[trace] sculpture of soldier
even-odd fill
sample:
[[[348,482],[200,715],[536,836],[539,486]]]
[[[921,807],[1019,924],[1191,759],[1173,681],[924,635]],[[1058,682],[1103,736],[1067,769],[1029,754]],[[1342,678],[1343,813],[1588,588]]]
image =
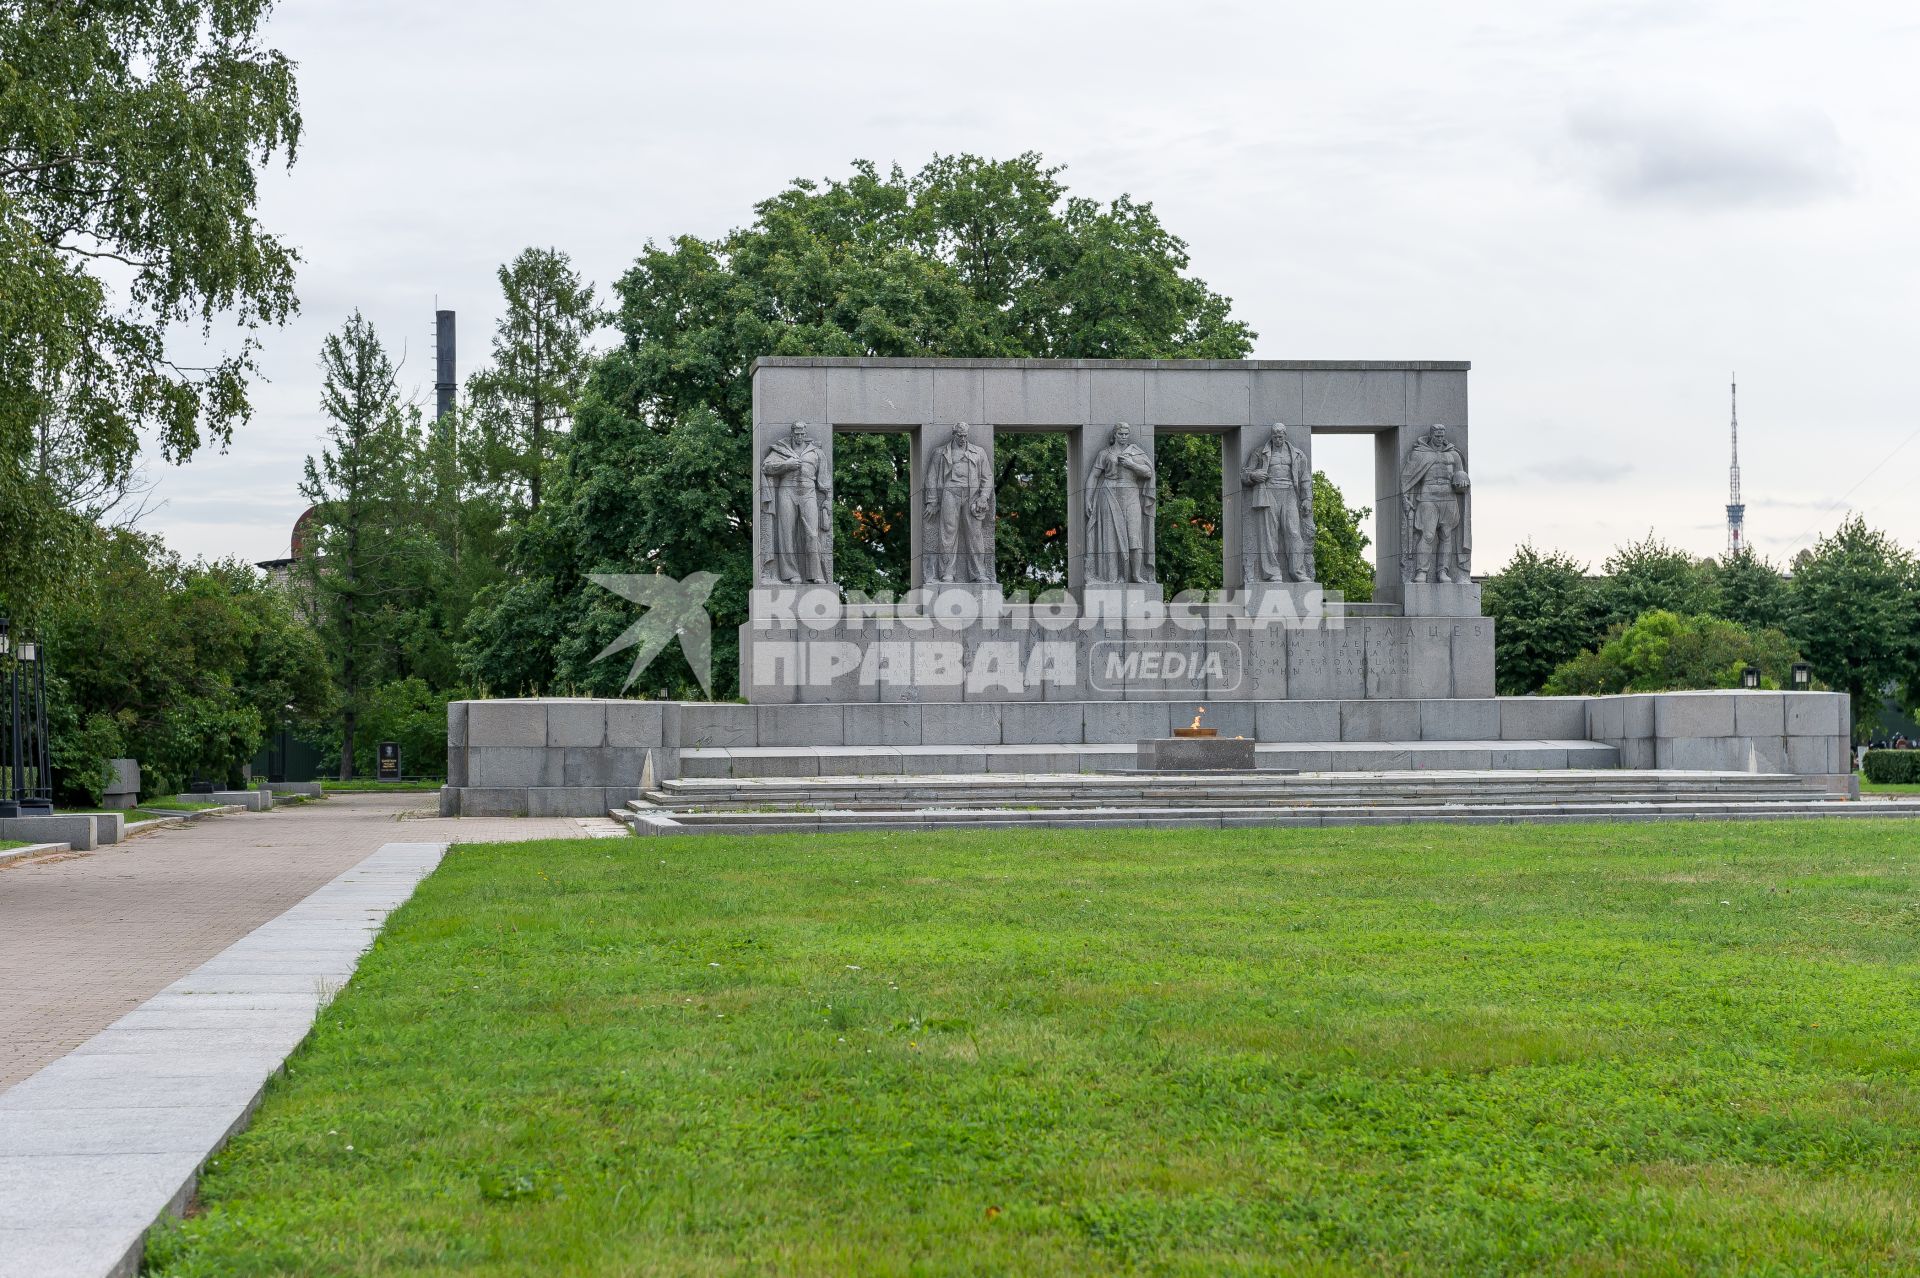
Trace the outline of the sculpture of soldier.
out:
[[[1469,479],[1461,453],[1451,444],[1446,425],[1436,424],[1410,450],[1401,475],[1408,552],[1405,565],[1410,582],[1469,582],[1468,561],[1471,548]]]
[[[1241,479],[1248,490],[1247,576],[1253,581],[1302,583],[1313,581],[1315,536],[1312,509],[1313,487],[1311,470],[1305,452],[1290,444],[1284,423],[1273,423],[1268,441],[1249,457]]]
[[[969,425],[963,421],[954,427],[947,443],[934,450],[927,462],[924,508],[927,542],[925,580],[935,583],[992,583],[995,578],[992,557],[992,523],[994,515],[994,482],[985,449],[971,442]]]
[[[761,509],[765,522],[763,575],[765,580],[794,584],[827,584],[831,549],[831,475],[818,446],[809,439],[806,422],[795,421],[788,440],[775,440],[762,461]]]
[[[1156,498],[1156,480],[1153,462],[1142,448],[1132,442],[1130,424],[1120,423],[1113,428],[1109,444],[1098,452],[1088,474],[1085,508],[1086,521],[1087,582],[1095,584],[1148,583],[1154,579],[1150,549]]]

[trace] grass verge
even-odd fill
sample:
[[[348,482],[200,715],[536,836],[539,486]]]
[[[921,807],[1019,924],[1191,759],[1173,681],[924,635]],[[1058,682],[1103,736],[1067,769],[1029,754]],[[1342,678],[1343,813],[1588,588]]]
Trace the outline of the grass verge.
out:
[[[1920,794],[1920,783],[1911,782],[1899,783],[1876,783],[1861,775],[1860,780],[1861,793],[1902,794]]]
[[[1474,1272],[1881,1273],[1920,1267],[1920,874],[1911,824],[1854,821],[1525,828],[1415,827],[1326,831],[966,833],[459,845],[390,924],[254,1119],[204,1176],[201,1214],[158,1235],[149,1259],[155,1274],[945,1274]]]
[[[214,802],[189,801],[176,798],[165,797],[143,800],[138,805],[140,810],[165,813],[200,811],[222,806]]]

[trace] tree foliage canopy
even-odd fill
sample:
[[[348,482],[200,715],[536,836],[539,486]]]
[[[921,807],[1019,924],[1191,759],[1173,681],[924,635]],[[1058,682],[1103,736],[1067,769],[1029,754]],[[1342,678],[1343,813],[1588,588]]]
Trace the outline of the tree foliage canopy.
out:
[[[32,609],[76,550],[83,531],[61,500],[85,475],[116,481],[129,473],[145,431],[170,462],[190,457],[205,441],[224,442],[248,413],[256,328],[283,322],[294,308],[294,253],[256,220],[257,171],[283,152],[291,163],[301,128],[292,64],[257,38],[270,0],[120,0],[112,5],[57,3],[0,6],[0,592],[16,611]],[[181,354],[169,330],[197,323],[204,352]],[[212,329],[224,317],[241,333],[224,351]]]
[[[1910,701],[1920,667],[1920,565],[1912,554],[1855,515],[1794,560],[1791,628],[1819,679],[1852,694],[1855,724],[1863,727],[1873,722],[1881,695],[1892,686],[1906,684]]]
[[[223,782],[234,776],[286,716],[311,725],[331,709],[333,694],[321,645],[285,593],[263,582],[252,566],[239,561],[184,564],[153,539],[132,533],[94,531],[84,539],[73,586],[46,613],[55,770],[62,794],[97,803],[106,759],[127,755],[140,761],[147,793],[171,793],[198,776]]]
[[[1556,669],[1599,640],[1604,631],[1598,590],[1587,579],[1585,566],[1558,551],[1542,553],[1529,542],[1518,548],[1505,568],[1485,583],[1482,597],[1484,612],[1495,620],[1496,690],[1502,695],[1525,695],[1538,691]]]
[[[999,163],[970,156],[940,157],[913,175],[860,162],[844,180],[798,181],[756,206],[754,222],[713,242],[689,236],[649,246],[616,288],[620,345],[596,362],[548,502],[515,541],[515,579],[494,592],[472,626],[470,650],[477,679],[496,693],[560,687],[613,692],[626,672],[591,660],[631,619],[624,601],[582,588],[587,572],[717,570],[715,668],[723,691],[735,685],[735,638],[751,578],[750,364],[758,356],[1234,358],[1247,354],[1253,334],[1229,315],[1229,301],[1189,275],[1185,245],[1161,225],[1151,207],[1123,196],[1108,203],[1068,195],[1056,169],[1030,154]],[[901,589],[909,577],[905,437],[869,434],[836,439],[837,563],[844,585],[868,592]],[[1062,579],[1067,511],[1063,447],[1058,440],[1040,436],[998,439],[1001,579],[1012,589]],[[1218,445],[1194,436],[1189,446],[1215,451],[1210,476],[1204,458],[1163,451],[1163,524],[1218,511]],[[650,672],[660,691],[690,690],[695,684],[671,649]],[[1177,554],[1162,580],[1177,591],[1182,564],[1205,557]],[[1188,522],[1174,530],[1183,537],[1218,535]]]
[[[1556,669],[1542,689],[1549,695],[1602,694],[1739,687],[1748,665],[1759,667],[1763,687],[1790,687],[1791,666],[1801,658],[1789,637],[1777,629],[1749,631],[1732,622],[1712,617],[1686,617],[1655,608],[1627,625],[1615,628],[1602,646],[1581,653]]]
[[[544,477],[582,389],[590,362],[589,337],[603,320],[594,303],[594,291],[574,269],[568,255],[556,249],[527,248],[497,272],[506,306],[492,343],[492,362],[468,380],[470,409],[484,445],[483,458],[487,475],[523,512],[539,508]]]

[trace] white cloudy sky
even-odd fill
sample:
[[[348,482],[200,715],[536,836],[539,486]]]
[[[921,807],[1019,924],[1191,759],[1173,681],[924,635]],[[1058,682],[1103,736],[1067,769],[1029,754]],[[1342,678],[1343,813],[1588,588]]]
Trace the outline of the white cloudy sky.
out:
[[[1146,198],[1191,246],[1194,266],[1257,331],[1260,358],[1470,358],[1479,567],[1493,569],[1526,537],[1592,559],[1650,528],[1703,554],[1722,545],[1728,372],[1739,370],[1750,540],[1778,559],[1855,508],[1911,544],[1920,543],[1920,405],[1913,372],[1920,290],[1919,10],[1897,3],[1195,3],[687,3],[281,0],[271,39],[298,62],[307,130],[298,164],[266,182],[263,217],[303,251],[300,318],[267,338],[257,414],[228,451],[161,473],[148,526],[188,555],[284,555],[302,461],[318,440],[316,349],[356,305],[407,353],[406,376],[429,398],[434,300],[460,312],[462,378],[481,356],[497,310],[494,267],[529,243],[564,247],[604,292],[648,238],[722,233],[793,176],[840,175],[855,157],[916,167],[935,152],[1044,153],[1079,194]],[[1363,440],[1329,440],[1316,458],[1359,496],[1372,486]]]

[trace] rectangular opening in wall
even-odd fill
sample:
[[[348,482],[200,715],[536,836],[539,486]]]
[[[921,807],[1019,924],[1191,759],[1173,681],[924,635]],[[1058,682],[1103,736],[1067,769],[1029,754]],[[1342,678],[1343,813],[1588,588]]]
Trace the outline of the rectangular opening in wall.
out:
[[[1372,496],[1375,488],[1375,438],[1370,434],[1335,434],[1318,431],[1312,434],[1311,462],[1316,474],[1314,501],[1316,578],[1330,590],[1342,590],[1348,603],[1368,602],[1373,596],[1373,550],[1378,538]]]
[[[911,435],[906,430],[835,432],[833,461],[834,479],[835,572],[838,582],[850,590],[869,594],[902,594],[912,587],[910,500]]]
[[[1000,584],[1007,593],[1024,592],[1034,595],[1067,586],[1069,557],[1067,435],[1060,432],[1019,432],[1000,430],[995,432],[996,497],[998,516],[996,531],[996,567]]]
[[[1157,503],[1155,515],[1155,548],[1158,580],[1169,598],[1183,591],[1218,591],[1223,585],[1223,440],[1230,437],[1216,432],[1183,431],[1161,426],[1155,433]]]

